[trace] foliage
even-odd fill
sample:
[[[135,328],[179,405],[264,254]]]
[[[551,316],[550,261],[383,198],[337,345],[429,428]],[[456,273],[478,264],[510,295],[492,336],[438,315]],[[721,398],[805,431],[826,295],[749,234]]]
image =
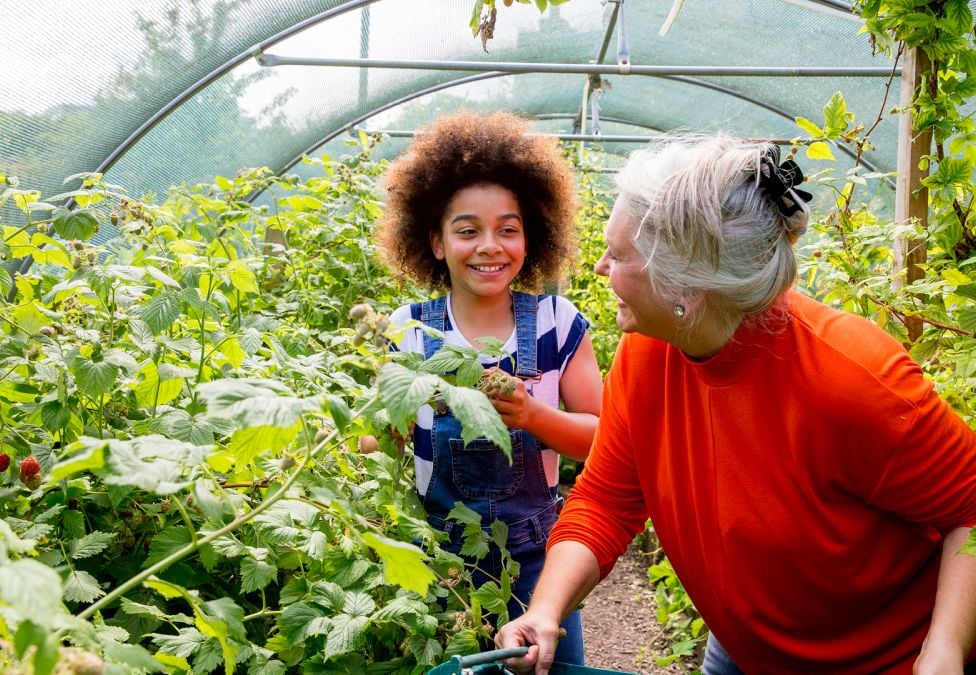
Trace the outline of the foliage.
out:
[[[868,184],[884,177],[863,171],[859,163],[843,176],[827,170],[816,179],[835,193],[837,207],[817,222],[803,242],[802,285],[812,296],[872,319],[907,346],[941,394],[970,425],[976,425],[976,261],[976,223],[973,216],[974,195],[972,177],[976,168],[975,132],[972,118],[961,115],[961,107],[976,91],[976,50],[972,47],[973,17],[966,0],[903,3],[872,0],[858,3],[874,45],[900,62],[907,48],[921,48],[931,62],[910,107],[915,131],[932,133],[933,147],[924,159],[923,198],[927,192],[930,218],[928,224],[885,221],[870,202],[858,201]],[[839,93],[826,104],[822,123],[798,118],[797,123],[812,139],[808,154],[831,143],[848,143],[860,154],[871,145],[871,133],[877,122],[866,125],[856,119]],[[924,252],[916,278],[909,277],[898,248],[899,240]],[[922,328],[917,335],[910,335],[908,328],[913,322]],[[884,109],[874,112],[878,121],[888,112]]]
[[[566,156],[576,164],[581,204],[578,233],[580,253],[575,270],[564,291],[566,297],[576,305],[591,324],[591,335],[598,364],[604,374],[609,369],[620,335],[616,322],[617,302],[607,279],[596,274],[595,266],[606,248],[604,230],[613,205],[612,184],[598,171],[596,161],[587,153],[569,152]]]
[[[687,657],[699,657],[703,653],[704,643],[707,633],[704,624],[668,559],[651,565],[647,573],[649,583],[655,587],[656,617],[659,624],[666,627],[671,653],[657,661],[658,665],[663,666],[678,662]]]
[[[379,209],[374,179],[383,169],[368,158],[374,139],[362,136],[345,162],[317,159],[324,175],[303,182],[259,168],[173,191],[162,204],[139,201],[94,173],[71,176],[69,192],[46,198],[4,176],[2,200],[31,215],[27,226],[0,225],[5,256],[35,256],[29,275],[0,278],[4,291],[16,286],[16,301],[0,303],[0,451],[13,459],[0,485],[0,669],[50,673],[58,661],[93,659],[108,672],[421,672],[454,653],[475,652],[491,643],[488,614],[510,599],[510,575],[474,591],[470,566],[443,550],[414,493],[410,457],[399,454],[394,431],[405,432],[420,403],[440,394],[464,421],[466,433],[509,437],[486,397],[467,382],[452,382],[418,360],[388,354],[389,327],[385,316],[402,292],[374,263],[368,234]],[[458,511],[465,528],[465,550],[477,555],[505,535]],[[16,478],[27,457],[38,460],[40,483],[35,490]],[[356,453],[358,436],[377,436],[381,452]],[[90,240],[111,222],[121,236],[100,246]],[[276,194],[269,206],[254,206],[246,197],[269,188]],[[348,320],[349,308],[368,298],[371,306]]]

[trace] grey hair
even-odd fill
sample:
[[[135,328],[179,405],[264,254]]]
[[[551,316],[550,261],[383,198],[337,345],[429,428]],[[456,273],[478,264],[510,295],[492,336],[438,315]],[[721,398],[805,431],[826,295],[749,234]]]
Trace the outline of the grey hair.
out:
[[[703,137],[673,137],[664,143],[634,152],[616,178],[621,198],[637,225],[633,244],[642,256],[652,292],[663,302],[686,307],[684,323],[691,329],[702,316],[702,304],[731,330],[748,315],[760,315],[774,305],[796,280],[797,265],[792,243],[806,230],[810,213],[803,201],[791,195],[803,207],[787,219],[759,189],[758,170],[760,159],[772,146],[720,135]]]

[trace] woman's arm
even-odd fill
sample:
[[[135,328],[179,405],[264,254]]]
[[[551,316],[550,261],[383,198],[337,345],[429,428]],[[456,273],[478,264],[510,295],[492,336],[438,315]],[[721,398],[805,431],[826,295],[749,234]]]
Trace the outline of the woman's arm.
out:
[[[500,648],[532,645],[526,657],[509,661],[508,666],[517,672],[533,672],[539,674],[546,674],[554,659],[556,644],[556,638],[561,621],[574,610],[599,581],[599,566],[595,555],[583,544],[573,541],[563,541],[552,546],[547,553],[545,565],[535,589],[528,609],[525,614],[502,627],[495,636],[495,645]]]
[[[943,543],[942,558],[934,609],[929,631],[914,667],[915,675],[925,675],[939,673],[962,673],[965,659],[976,639],[976,557],[959,551],[969,538],[969,528],[956,528],[947,535]]]
[[[560,397],[566,409],[555,408],[528,395],[523,382],[519,381],[513,396],[491,395],[492,403],[508,427],[514,429],[524,429],[537,438],[543,444],[561,454],[576,460],[582,460],[587,457],[597,425],[601,406],[602,383],[590,336],[586,334],[563,372],[559,383]]]

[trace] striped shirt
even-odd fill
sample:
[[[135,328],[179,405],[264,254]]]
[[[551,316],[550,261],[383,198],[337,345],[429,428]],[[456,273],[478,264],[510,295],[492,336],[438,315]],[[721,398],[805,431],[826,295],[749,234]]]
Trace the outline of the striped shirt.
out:
[[[555,295],[539,295],[536,323],[537,367],[540,372],[540,379],[526,383],[531,395],[553,407],[559,407],[559,381],[565,368],[576,352],[590,324],[569,300]],[[417,491],[422,495],[426,493],[431,478],[433,466],[433,450],[432,441],[433,409],[425,404],[419,411],[414,431],[414,451]],[[448,299],[444,344],[472,348],[470,342],[456,329],[449,294]],[[401,351],[424,354],[423,332],[417,327],[408,330],[396,348]],[[412,319],[420,322],[421,303],[401,306],[390,317],[391,324],[400,327]],[[552,488],[558,484],[558,453],[550,449],[542,449],[542,455],[548,483]],[[499,365],[492,357],[483,355],[478,359],[485,368],[497,365],[507,372],[512,373],[511,359],[503,359]],[[517,348],[516,333],[514,329],[503,347],[511,355]]]

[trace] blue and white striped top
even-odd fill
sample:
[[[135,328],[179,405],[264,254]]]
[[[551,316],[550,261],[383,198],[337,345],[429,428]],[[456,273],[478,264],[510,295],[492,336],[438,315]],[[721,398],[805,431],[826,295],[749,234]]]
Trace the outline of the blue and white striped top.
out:
[[[537,367],[540,372],[540,380],[526,383],[532,396],[554,407],[559,407],[559,381],[565,368],[576,352],[589,326],[588,322],[571,302],[563,297],[551,295],[539,295],[536,321],[537,345]],[[425,404],[419,411],[414,432],[414,449],[417,491],[422,495],[426,493],[433,469],[432,427],[434,410]],[[450,293],[447,299],[447,319],[444,344],[471,348],[469,341],[454,327],[455,323],[451,307]],[[418,328],[408,330],[396,348],[401,351],[424,354],[423,332]],[[420,321],[421,302],[400,307],[390,317],[391,324],[399,328],[410,320]],[[543,449],[542,456],[549,487],[555,487],[558,482],[558,453],[550,449]],[[480,360],[486,368],[497,365],[507,372],[512,373],[511,359],[503,359],[500,365],[491,357],[482,356]],[[514,328],[504,346],[506,352],[513,353],[518,347]]]

